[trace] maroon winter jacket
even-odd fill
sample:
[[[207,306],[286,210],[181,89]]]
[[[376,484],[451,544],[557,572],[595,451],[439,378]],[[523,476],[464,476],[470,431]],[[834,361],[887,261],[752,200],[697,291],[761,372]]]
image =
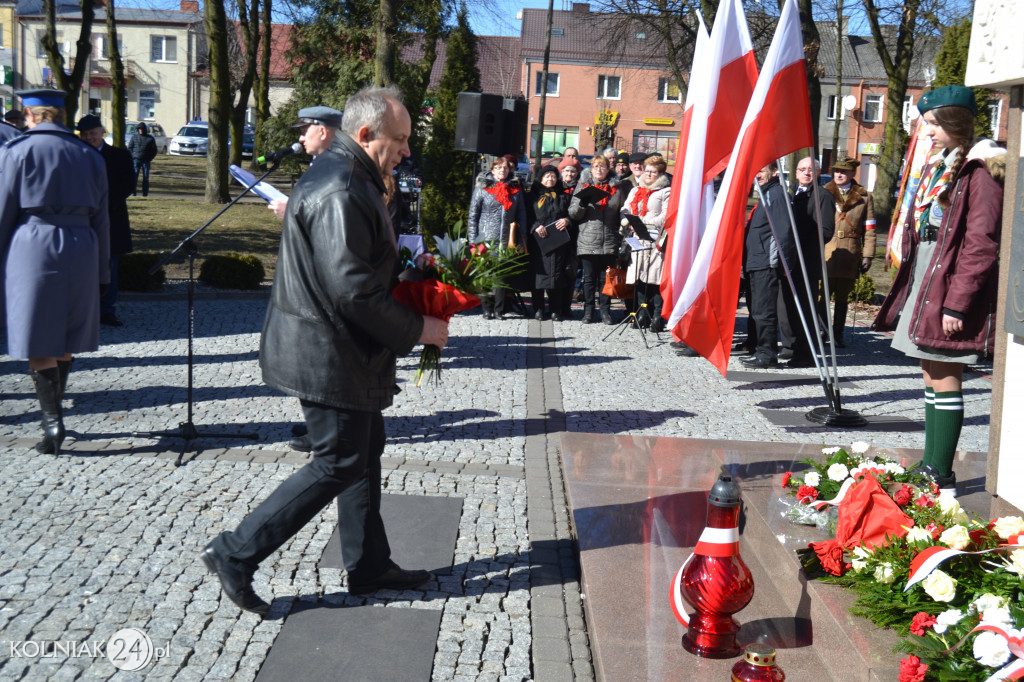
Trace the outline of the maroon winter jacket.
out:
[[[998,256],[1001,227],[1003,188],[991,176],[984,161],[979,159],[967,159],[952,182],[956,183],[950,206],[945,215],[938,233],[936,247],[918,298],[913,307],[909,334],[916,345],[942,349],[993,352],[994,343]],[[919,237],[916,229],[905,229],[901,247],[905,256],[889,294],[883,303],[873,324],[874,330],[894,330],[909,293]],[[964,330],[947,337],[942,330],[943,309],[963,317]]]

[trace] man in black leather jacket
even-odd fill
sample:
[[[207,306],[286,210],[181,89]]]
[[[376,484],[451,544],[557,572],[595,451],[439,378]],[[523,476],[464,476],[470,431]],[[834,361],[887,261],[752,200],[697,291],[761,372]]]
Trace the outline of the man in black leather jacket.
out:
[[[381,456],[386,442],[382,410],[391,405],[396,392],[396,354],[407,354],[418,341],[444,347],[448,339],[447,322],[415,313],[390,296],[400,267],[395,239],[384,201],[383,173],[390,174],[401,158],[409,156],[410,118],[395,88],[368,88],[348,99],[340,134],[297,183],[287,205],[274,284],[261,338],[260,363],[265,383],[300,399],[313,448],[313,461],[287,479],[231,532],[223,532],[200,554],[207,567],[218,576],[226,595],[243,609],[264,615],[270,607],[252,590],[251,579],[259,563],[287,541],[336,497],[343,557],[351,594],[365,594],[382,588],[411,589],[431,578],[427,571],[406,571],[394,564],[379,511],[381,494]]]

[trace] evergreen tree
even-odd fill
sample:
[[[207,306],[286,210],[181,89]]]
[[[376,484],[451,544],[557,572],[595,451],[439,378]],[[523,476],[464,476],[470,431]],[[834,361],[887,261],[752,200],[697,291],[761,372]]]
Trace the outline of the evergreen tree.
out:
[[[949,26],[944,33],[942,44],[935,59],[936,75],[932,85],[937,88],[953,84],[963,86],[966,72],[971,32],[971,17],[965,18]],[[991,114],[989,108],[990,90],[982,88],[973,88],[978,109],[975,124],[975,136],[980,137],[991,137]]]
[[[477,40],[469,27],[467,6],[462,2],[457,15],[457,25],[447,43],[446,61],[437,91],[432,95],[435,105],[430,125],[430,138],[425,146],[423,159],[424,187],[422,195],[421,220],[425,234],[436,235],[446,233],[459,220],[465,222],[472,193],[474,177],[474,153],[454,150],[458,102],[458,92],[463,91],[480,92],[480,75],[477,65]]]

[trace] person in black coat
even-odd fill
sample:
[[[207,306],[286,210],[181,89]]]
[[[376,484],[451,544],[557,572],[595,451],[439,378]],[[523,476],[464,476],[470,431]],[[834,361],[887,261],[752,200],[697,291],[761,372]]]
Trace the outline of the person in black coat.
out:
[[[774,162],[757,172],[757,181],[765,198],[763,203],[760,198],[747,223],[743,257],[743,267],[748,283],[748,301],[750,318],[754,323],[750,336],[757,341],[753,355],[740,360],[743,365],[753,368],[765,368],[778,365],[777,330],[778,319],[777,306],[779,286],[777,269],[779,262],[778,252],[779,248],[771,228],[773,224],[776,230],[789,225],[788,198],[778,179],[778,164]]]
[[[824,321],[824,311],[810,302],[805,281],[809,281],[812,296],[816,297],[822,278],[821,245],[829,242],[834,232],[834,204],[831,195],[820,187],[816,193],[814,186],[818,173],[817,164],[809,157],[804,157],[796,167],[797,182],[792,199],[796,233],[789,227],[788,219],[779,231],[780,249],[790,270],[796,291],[795,298],[781,261],[779,265],[780,295],[779,319],[782,332],[783,347],[792,350],[789,367],[813,367],[813,349],[800,321],[802,311],[810,333],[814,335],[815,329],[812,314],[817,314]],[[797,251],[798,242],[805,263],[802,269]],[[822,241],[818,236],[819,229],[818,218],[820,212]],[[818,210],[815,209],[814,195],[817,194]]]
[[[541,169],[527,196],[527,220],[529,228],[529,272],[532,278],[532,297],[535,319],[545,320],[544,296],[547,291],[551,320],[563,321],[567,290],[572,284],[569,277],[569,268],[575,241],[572,237],[572,224],[568,217],[569,197],[564,191],[558,169],[552,165],[545,165]],[[570,237],[560,245],[546,253],[542,245],[546,239],[559,239],[563,236]],[[560,236],[556,232],[567,233]]]
[[[108,212],[110,224],[110,270],[111,282],[106,292],[100,297],[100,322],[105,325],[119,326],[123,324],[116,315],[116,304],[118,293],[118,274],[121,255],[132,251],[132,243],[127,198],[134,190],[135,176],[131,154],[125,149],[106,144],[104,140],[105,130],[99,118],[93,115],[87,115],[78,120],[77,129],[82,140],[99,151],[105,163],[108,182]]]

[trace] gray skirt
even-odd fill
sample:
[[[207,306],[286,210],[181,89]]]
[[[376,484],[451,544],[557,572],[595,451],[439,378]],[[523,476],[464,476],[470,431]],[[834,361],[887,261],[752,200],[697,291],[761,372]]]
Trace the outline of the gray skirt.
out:
[[[922,242],[918,244],[912,276],[911,289],[900,315],[891,346],[911,358],[967,364],[975,364],[981,361],[981,354],[977,351],[968,351],[952,349],[939,349],[915,344],[910,337],[909,330],[914,307],[918,298],[925,275],[936,247],[936,242]]]

